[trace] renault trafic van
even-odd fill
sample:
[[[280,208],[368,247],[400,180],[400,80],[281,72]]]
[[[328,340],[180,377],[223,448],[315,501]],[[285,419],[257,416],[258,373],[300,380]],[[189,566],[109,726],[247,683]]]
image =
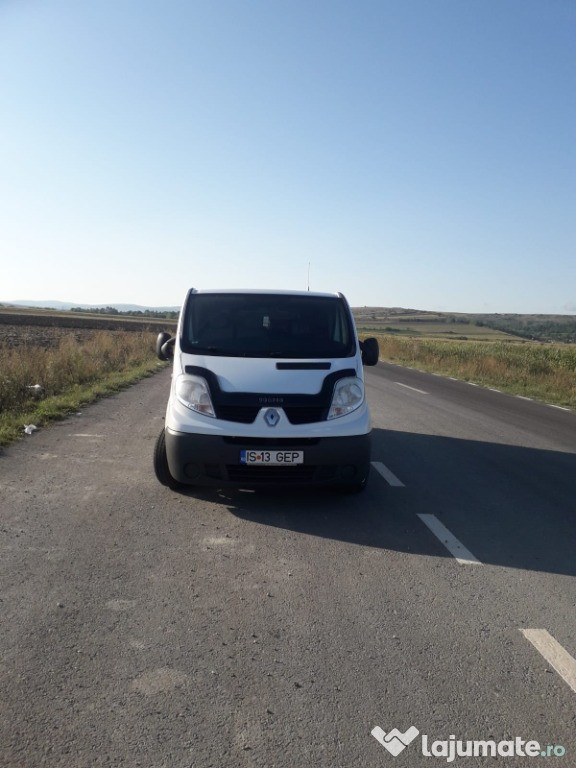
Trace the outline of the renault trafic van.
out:
[[[370,418],[364,390],[363,365],[375,365],[379,359],[377,339],[359,342],[349,305],[342,294],[265,290],[189,290],[181,311],[176,338],[162,332],[157,340],[157,355],[164,360],[173,359],[173,371],[164,427],[155,443],[154,466],[157,479],[167,487],[236,485],[242,487],[285,484],[332,485],[347,491],[361,491],[366,484],[370,467]]]

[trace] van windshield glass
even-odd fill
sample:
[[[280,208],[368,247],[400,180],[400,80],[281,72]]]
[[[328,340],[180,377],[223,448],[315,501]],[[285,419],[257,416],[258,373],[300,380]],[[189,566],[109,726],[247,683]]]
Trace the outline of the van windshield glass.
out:
[[[348,357],[355,355],[355,340],[347,305],[339,297],[297,296],[274,294],[190,294],[183,321],[181,347],[186,353],[225,356],[291,358],[302,359]]]

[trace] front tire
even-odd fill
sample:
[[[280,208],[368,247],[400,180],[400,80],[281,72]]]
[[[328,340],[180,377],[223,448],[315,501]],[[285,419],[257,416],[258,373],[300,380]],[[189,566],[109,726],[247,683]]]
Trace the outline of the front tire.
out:
[[[180,488],[181,484],[171,475],[167,459],[165,436],[165,430],[163,427],[155,443],[153,459],[153,464],[156,477],[161,484],[173,490]]]
[[[361,479],[354,482],[344,483],[339,485],[338,489],[341,493],[348,494],[356,494],[362,492],[366,488],[368,480],[370,468],[370,464],[366,468]]]
[[[367,483],[367,479],[362,482],[343,484],[338,486],[339,492],[343,494],[357,494],[362,492],[366,487]]]

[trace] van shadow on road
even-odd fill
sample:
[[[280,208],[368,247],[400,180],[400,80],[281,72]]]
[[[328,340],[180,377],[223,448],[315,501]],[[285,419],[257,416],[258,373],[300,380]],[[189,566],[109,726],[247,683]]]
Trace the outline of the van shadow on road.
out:
[[[405,487],[389,487],[385,480],[373,469],[367,490],[358,495],[343,495],[333,491],[283,488],[249,491],[223,489],[218,492],[219,499],[236,516],[251,522],[363,546],[437,557],[452,557],[418,518],[417,514],[433,514],[483,563],[527,570],[576,575],[576,454],[397,431],[374,430],[373,460],[382,462],[403,482]]]

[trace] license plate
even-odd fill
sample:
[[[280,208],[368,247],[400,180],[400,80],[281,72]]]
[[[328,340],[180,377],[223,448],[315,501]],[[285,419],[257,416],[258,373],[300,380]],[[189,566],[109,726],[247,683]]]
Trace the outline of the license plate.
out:
[[[290,466],[304,463],[304,451],[277,450],[240,450],[240,464],[265,465]]]

